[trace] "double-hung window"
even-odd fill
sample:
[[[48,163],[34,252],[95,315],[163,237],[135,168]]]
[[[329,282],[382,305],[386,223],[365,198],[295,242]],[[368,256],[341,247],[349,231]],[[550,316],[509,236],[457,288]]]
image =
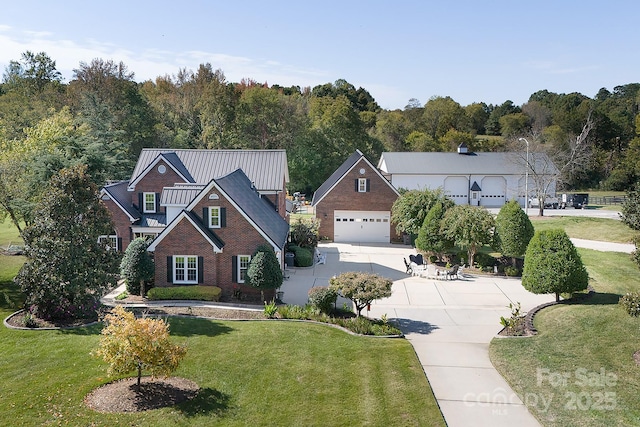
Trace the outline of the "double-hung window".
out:
[[[173,256],[173,283],[183,283],[187,284],[194,283],[198,283],[198,256],[180,255]]]
[[[150,192],[144,192],[143,195],[143,213],[156,213],[156,193]]]
[[[358,192],[362,192],[361,193],[367,192],[367,179],[365,178],[359,178],[358,181]]]
[[[248,255],[238,255],[238,261],[237,266],[238,270],[237,273],[238,283],[245,283],[246,278],[246,274],[250,263],[251,257]]]
[[[220,207],[209,207],[209,227],[212,228],[220,228],[221,226],[221,211]]]

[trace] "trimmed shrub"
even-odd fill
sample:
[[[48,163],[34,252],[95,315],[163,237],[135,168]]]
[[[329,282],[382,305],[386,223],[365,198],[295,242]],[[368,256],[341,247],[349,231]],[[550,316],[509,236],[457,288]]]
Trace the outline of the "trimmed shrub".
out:
[[[633,293],[628,293],[623,296],[619,299],[619,303],[625,310],[629,315],[636,317],[640,315],[640,293],[636,292],[631,292]]]
[[[335,290],[327,287],[322,286],[318,286],[310,289],[308,293],[308,300],[310,304],[314,307],[318,309],[323,313],[329,314],[335,306],[337,299],[338,294]]]
[[[147,294],[147,298],[151,300],[192,300],[215,301],[219,301],[222,290],[216,286],[173,286],[171,287],[160,287],[152,288]]]
[[[511,266],[507,266],[505,267],[504,268],[504,272],[507,276],[514,277],[519,275],[519,269],[516,267]]]
[[[558,229],[537,231],[528,246],[525,257],[524,267],[522,275],[522,284],[525,289],[536,294],[555,293],[558,302],[561,293],[571,293],[587,289],[589,279],[588,274],[575,247],[564,230]]]
[[[494,257],[488,254],[481,252],[480,252],[475,255],[474,259],[474,263],[479,267],[483,269],[489,267],[492,269],[496,264],[498,260]]]
[[[294,260],[295,266],[300,267],[308,267],[313,265],[313,256],[312,252],[307,249],[301,247],[295,246],[290,247],[295,256]]]
[[[120,275],[125,280],[127,292],[133,295],[139,295],[144,296],[146,292],[149,288],[153,287],[153,280],[155,272],[155,265],[151,257],[147,251],[147,248],[150,242],[146,239],[140,237],[135,239],[128,245],[120,264]]]
[[[290,231],[291,241],[298,246],[313,250],[317,246],[319,238],[319,229],[320,221],[315,218],[305,218],[297,217],[291,222]]]

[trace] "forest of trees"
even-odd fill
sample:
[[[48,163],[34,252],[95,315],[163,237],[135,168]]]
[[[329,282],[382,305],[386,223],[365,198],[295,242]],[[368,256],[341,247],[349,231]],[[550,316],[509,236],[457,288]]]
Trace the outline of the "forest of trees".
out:
[[[217,149],[286,149],[290,168],[290,191],[312,192],[357,148],[375,163],[382,151],[454,151],[462,141],[475,151],[525,150],[517,138],[524,137],[542,147],[552,147],[557,150],[567,149],[582,131],[589,117],[593,124],[587,139],[587,157],[561,181],[568,190],[592,188],[623,190],[635,183],[640,175],[640,82],[600,90],[593,99],[579,93],[559,94],[541,90],[531,95],[527,103],[519,107],[508,100],[500,105],[478,103],[462,106],[450,97],[433,97],[423,105],[416,99],[409,99],[405,109],[382,110],[368,91],[341,80],[311,88],[285,87],[248,80],[228,83],[222,71],[202,63],[196,71],[181,69],[173,76],[159,76],[153,81],[136,82],[134,73],[124,64],[102,59],[79,63],[70,82],[64,83],[54,60],[45,53],[26,52],[4,69],[0,92],[0,213],[30,224],[29,208],[51,175],[61,168],[84,163],[98,186],[109,180],[128,179],[142,147]]]

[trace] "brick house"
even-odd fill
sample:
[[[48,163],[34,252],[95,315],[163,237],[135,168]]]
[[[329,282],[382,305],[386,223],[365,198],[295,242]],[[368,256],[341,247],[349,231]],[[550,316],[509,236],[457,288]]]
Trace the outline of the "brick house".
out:
[[[313,196],[311,205],[315,207],[316,216],[320,221],[320,236],[328,238],[338,242],[373,242],[388,243],[392,240],[399,239],[391,222],[391,207],[399,195],[397,191],[391,184],[366,158],[361,151],[357,150],[317,189]]]
[[[124,250],[133,239],[140,236],[154,238],[148,250],[155,255],[155,286],[198,284],[219,286],[223,291],[223,297],[230,297],[235,287],[245,294],[260,293],[244,284],[244,276],[252,255],[260,244],[266,244],[273,248],[283,266],[282,252],[288,236],[289,226],[287,221],[285,184],[289,181],[285,150],[166,150],[144,149],[130,180],[109,185],[102,189],[101,198],[111,211],[115,229],[113,235],[107,236],[119,250]]]

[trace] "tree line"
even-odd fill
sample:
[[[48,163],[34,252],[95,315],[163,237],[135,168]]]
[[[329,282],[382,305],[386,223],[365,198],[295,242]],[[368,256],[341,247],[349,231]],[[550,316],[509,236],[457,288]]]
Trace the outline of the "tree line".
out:
[[[569,188],[595,188],[622,190],[636,182],[640,173],[640,142],[637,131],[640,83],[617,86],[611,92],[603,87],[593,99],[579,93],[559,94],[541,90],[531,95],[527,103],[519,107],[508,100],[498,106],[479,102],[464,106],[447,96],[434,96],[423,105],[416,99],[410,99],[404,109],[382,110],[368,91],[341,80],[312,87],[270,85],[247,79],[237,82],[228,82],[222,70],[203,63],[196,70],[180,69],[173,75],[158,76],[155,80],[136,82],[134,73],[123,63],[100,59],[79,63],[70,82],[64,83],[54,60],[44,53],[26,52],[4,69],[0,89],[0,203],[2,213],[17,222],[31,223],[30,209],[51,176],[64,167],[82,163],[99,186],[110,180],[128,179],[142,147],[214,149],[287,149],[291,181],[289,190],[311,193],[357,148],[375,162],[382,151],[453,151],[463,141],[473,151],[525,150],[518,138],[523,137],[557,151],[568,150],[590,119],[593,124],[588,138],[588,155],[578,168],[572,168],[562,182]]]

